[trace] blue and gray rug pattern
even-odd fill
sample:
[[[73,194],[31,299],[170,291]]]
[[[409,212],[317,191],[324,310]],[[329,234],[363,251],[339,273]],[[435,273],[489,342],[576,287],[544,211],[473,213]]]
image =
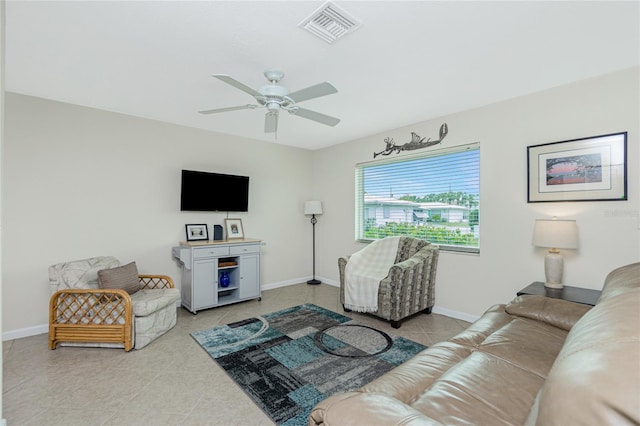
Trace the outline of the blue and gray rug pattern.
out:
[[[354,321],[350,318],[312,304],[305,304],[268,314],[190,334],[274,422],[280,425],[307,425],[309,412],[320,401],[336,393],[355,389],[371,381],[404,362],[427,347],[404,338],[391,335]]]

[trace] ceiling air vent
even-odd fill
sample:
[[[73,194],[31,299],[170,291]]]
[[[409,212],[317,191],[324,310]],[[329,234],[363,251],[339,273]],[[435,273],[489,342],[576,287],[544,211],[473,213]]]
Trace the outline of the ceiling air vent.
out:
[[[299,26],[305,29],[330,44],[349,33],[354,31],[362,24],[346,12],[331,2],[326,2],[309,17],[304,20]]]

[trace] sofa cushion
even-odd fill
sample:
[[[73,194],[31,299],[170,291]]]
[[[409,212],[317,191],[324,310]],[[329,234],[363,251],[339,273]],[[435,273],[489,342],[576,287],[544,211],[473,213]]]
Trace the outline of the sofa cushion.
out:
[[[570,331],[573,326],[585,313],[591,309],[591,306],[572,302],[564,300],[535,295],[524,295],[516,298],[506,305],[505,309],[507,313],[543,322],[566,331]]]
[[[170,304],[175,304],[180,298],[179,290],[174,288],[167,288],[163,289],[146,289],[140,290],[131,296],[133,315],[136,317],[142,317],[147,316],[165,307]]]
[[[136,293],[140,287],[137,267],[135,261],[123,266],[98,271],[98,281],[100,289],[119,289],[127,291],[130,295]]]

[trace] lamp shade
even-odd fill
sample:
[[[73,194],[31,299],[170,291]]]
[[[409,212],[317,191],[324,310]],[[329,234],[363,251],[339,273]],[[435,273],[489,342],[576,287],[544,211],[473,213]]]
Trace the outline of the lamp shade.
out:
[[[535,222],[533,237],[533,245],[538,247],[572,249],[578,249],[578,228],[575,220],[537,219]]]
[[[320,215],[323,213],[322,209],[322,205],[321,201],[306,201],[304,207],[304,214],[307,215]]]

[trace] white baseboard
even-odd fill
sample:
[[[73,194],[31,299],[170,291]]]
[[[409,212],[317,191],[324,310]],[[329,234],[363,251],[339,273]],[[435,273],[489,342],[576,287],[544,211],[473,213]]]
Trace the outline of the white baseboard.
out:
[[[297,284],[306,283],[307,281],[312,279],[312,276],[305,276],[307,277],[302,277],[274,283],[265,284],[261,286],[261,290],[269,290],[288,286]],[[337,287],[339,287],[339,283],[333,280],[328,279],[323,277],[316,276],[316,279],[320,280],[322,283]]]
[[[9,331],[2,333],[2,341],[6,341],[42,334],[48,333],[48,324],[45,324]],[[469,322],[474,322],[480,317],[443,308],[441,308],[435,305],[432,310],[433,313],[439,314]],[[304,283],[312,278],[312,276],[299,278],[273,283],[267,284],[262,286],[261,290],[269,290],[297,284]],[[325,284],[330,285],[335,287],[339,287],[339,283],[333,280],[322,277],[315,277]],[[177,307],[181,306],[180,301],[176,302]]]
[[[44,324],[42,325],[34,326],[15,330],[3,332],[2,337],[2,341],[12,340],[31,336],[48,333],[48,324]]]
[[[472,323],[476,321],[476,320],[480,318],[479,316],[472,315],[465,313],[455,311],[444,308],[438,307],[437,305],[433,307],[432,312],[438,314],[446,316],[457,319],[463,320]]]

